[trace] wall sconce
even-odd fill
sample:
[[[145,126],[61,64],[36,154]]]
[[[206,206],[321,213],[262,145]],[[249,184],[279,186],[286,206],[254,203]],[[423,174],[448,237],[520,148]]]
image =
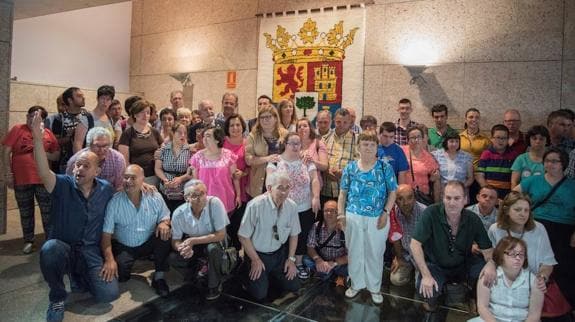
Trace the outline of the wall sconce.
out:
[[[427,70],[427,65],[414,65],[408,66],[410,65],[406,66],[403,66],[407,69],[411,76],[410,85],[416,84],[418,80],[422,81],[423,83],[427,83],[427,82],[422,75],[426,68]]]

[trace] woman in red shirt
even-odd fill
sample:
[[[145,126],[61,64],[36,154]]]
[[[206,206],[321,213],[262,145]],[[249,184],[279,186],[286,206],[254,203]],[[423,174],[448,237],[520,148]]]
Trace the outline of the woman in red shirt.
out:
[[[19,208],[24,241],[23,253],[28,254],[33,251],[35,218],[34,211],[35,211],[34,196],[38,203],[40,210],[45,234],[47,239],[49,234],[49,216],[51,208],[51,197],[44,187],[42,181],[37,172],[33,154],[33,140],[30,128],[34,116],[38,111],[44,120],[47,116],[47,111],[42,106],[32,106],[28,111],[26,124],[18,124],[12,127],[6,136],[2,143],[5,147],[4,151],[5,162],[9,167],[6,177],[7,186],[14,189],[17,204]],[[53,161],[57,161],[60,155],[59,146],[56,138],[52,132],[48,129],[43,129],[43,143],[49,160]]]

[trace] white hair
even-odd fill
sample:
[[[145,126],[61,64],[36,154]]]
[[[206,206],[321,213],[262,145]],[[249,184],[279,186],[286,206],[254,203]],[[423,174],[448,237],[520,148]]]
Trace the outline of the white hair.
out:
[[[108,138],[110,146],[112,143],[112,136],[110,132],[105,128],[101,127],[94,127],[88,131],[86,135],[86,146],[91,146],[91,145],[96,138],[104,136]]]
[[[201,180],[197,179],[190,179],[184,186],[184,194],[187,195],[191,190],[200,185],[205,187],[205,185]]]
[[[271,186],[272,188],[278,186],[280,181],[283,179],[289,181],[290,179],[289,174],[283,171],[276,171],[266,177],[266,186]]]

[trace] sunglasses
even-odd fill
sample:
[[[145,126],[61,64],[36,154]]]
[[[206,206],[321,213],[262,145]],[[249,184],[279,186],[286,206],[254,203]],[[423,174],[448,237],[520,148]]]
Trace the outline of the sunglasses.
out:
[[[272,227],[273,231],[273,238],[278,241],[279,241],[279,237],[277,224]]]

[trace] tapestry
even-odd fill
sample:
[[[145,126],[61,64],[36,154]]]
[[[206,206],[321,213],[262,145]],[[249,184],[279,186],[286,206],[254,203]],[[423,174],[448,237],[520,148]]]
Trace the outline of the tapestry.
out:
[[[325,8],[318,12],[297,11],[289,15],[280,16],[268,14],[260,19],[258,62],[257,96],[265,94],[272,97],[274,103],[286,98],[293,98],[299,117],[305,116],[313,120],[318,110],[326,109],[333,113],[342,106],[356,107],[360,119],[363,108],[363,81],[365,30],[365,7],[326,10]]]

